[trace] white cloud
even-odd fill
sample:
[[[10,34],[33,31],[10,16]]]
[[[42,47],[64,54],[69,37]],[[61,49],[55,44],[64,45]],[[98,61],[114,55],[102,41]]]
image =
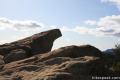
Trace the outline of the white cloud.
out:
[[[0,29],[4,29],[8,28],[18,30],[28,30],[30,31],[27,31],[29,35],[31,31],[31,30],[35,33],[35,32],[39,32],[45,29],[45,30],[47,29],[60,28],[62,32],[74,32],[82,34],[89,34],[99,36],[113,36],[120,37],[120,15],[111,15],[113,16],[109,16],[103,17],[97,20],[86,20],[85,23],[87,26],[76,26],[72,28],[67,27],[65,26],[61,27],[53,26],[47,26],[44,28],[41,27],[45,27],[44,26],[43,24],[36,21],[29,21],[31,20],[23,21],[12,20],[5,18],[0,18]],[[43,29],[36,29],[38,28],[42,28]],[[94,27],[89,27],[89,26],[93,26]],[[30,30],[28,29],[32,29]]]
[[[33,28],[42,28],[44,25],[43,24],[36,21],[29,20],[23,21],[13,20],[6,18],[1,18],[0,16],[0,29],[4,29],[8,28],[17,30],[21,30]]]
[[[87,34],[92,33],[90,32],[94,29],[90,29],[86,27],[75,26],[77,27],[74,28],[74,32],[77,32],[83,34]]]
[[[118,9],[120,9],[120,0],[101,0],[102,2],[106,2],[111,3],[117,6]]]
[[[69,31],[73,31],[71,28],[64,26],[59,29],[64,32]]]
[[[95,25],[96,23],[96,21],[94,20],[88,20],[84,22],[86,23],[84,24]]]
[[[83,26],[85,27],[81,26],[77,26],[73,28],[66,27],[62,28],[63,27],[59,28],[62,29],[60,30],[64,32],[68,31],[66,32],[70,31],[68,32],[73,32],[81,34],[88,34],[98,36],[103,36],[104,35],[102,31],[101,33],[97,28],[90,28]]]
[[[84,22],[87,24],[87,27],[83,26],[77,26],[73,28],[66,27],[62,27],[61,30],[64,31],[69,31],[76,32],[82,34],[89,34],[99,36],[111,36],[120,37],[120,15],[111,15],[113,16],[108,16],[100,18],[97,22],[97,20],[88,20]],[[94,27],[88,27],[92,25]]]
[[[118,36],[119,35],[120,38],[120,34],[119,33],[120,33],[120,15],[112,15],[112,16],[106,16],[106,17],[100,18],[94,26],[98,27],[96,28],[98,31],[104,34],[104,35],[112,35],[112,36]],[[117,34],[117,35],[116,35]]]

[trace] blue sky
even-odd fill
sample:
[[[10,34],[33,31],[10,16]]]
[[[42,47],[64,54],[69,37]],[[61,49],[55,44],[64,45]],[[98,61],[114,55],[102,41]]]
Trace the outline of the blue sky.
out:
[[[68,45],[75,45],[90,44],[95,46],[102,50],[104,50],[108,48],[113,48],[116,43],[119,43],[120,37],[120,14],[119,16],[120,10],[120,1],[118,0],[0,0],[0,38],[0,43],[4,43],[14,41],[39,32],[50,29],[55,28],[60,28],[64,36],[55,41],[54,46],[53,48],[57,48]]]

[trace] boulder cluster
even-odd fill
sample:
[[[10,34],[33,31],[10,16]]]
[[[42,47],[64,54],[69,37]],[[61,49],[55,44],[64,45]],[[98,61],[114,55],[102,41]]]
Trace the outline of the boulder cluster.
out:
[[[54,40],[55,40],[61,36],[63,36],[62,35],[59,29],[54,29],[39,33],[27,38],[10,43],[0,45],[0,80],[92,80],[92,77],[97,76],[111,76],[115,73],[109,68],[108,64],[110,64],[101,51],[95,47],[90,45],[85,45],[77,46],[73,45],[59,48],[52,51],[51,51],[53,44]]]

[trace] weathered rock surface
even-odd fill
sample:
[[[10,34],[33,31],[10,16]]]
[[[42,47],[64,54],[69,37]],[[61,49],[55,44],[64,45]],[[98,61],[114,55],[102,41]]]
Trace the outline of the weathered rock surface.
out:
[[[34,35],[31,37],[26,38],[22,40],[17,41],[9,44],[1,45],[0,48],[0,55],[1,53],[0,60],[0,80],[92,80],[92,76],[109,76],[114,73],[107,67],[105,66],[110,63],[105,62],[108,60],[106,58],[105,60],[101,51],[95,47],[90,45],[85,45],[77,46],[73,45],[64,47],[51,51],[50,51],[52,47],[53,43],[54,40],[61,36],[61,34],[59,30],[58,29],[54,29],[54,30],[47,31],[39,34]]]
[[[32,57],[17,61],[12,62],[7,64],[5,64],[0,73],[0,76],[5,79],[2,80],[13,80],[11,79],[18,80],[91,80],[93,75],[95,76],[98,75],[106,75],[110,74],[110,72],[109,70],[105,68],[104,64],[101,58],[102,53],[101,52],[101,51],[94,47],[89,45],[85,45],[81,46],[69,46],[57,49],[53,51],[46,53],[42,54],[38,54],[33,56]],[[87,51],[84,52],[83,50],[81,53],[81,49],[85,49],[85,51],[88,47],[92,48]],[[79,51],[76,51],[76,47],[77,49]]]
[[[17,50],[13,50],[8,54],[4,57],[5,64],[6,63],[7,63],[19,60],[29,57],[26,55],[26,51],[22,49],[15,49]]]
[[[13,80],[11,79],[15,78],[15,80],[19,80],[18,78],[20,78],[20,80],[87,80],[91,80],[92,76],[92,75],[96,75],[98,74],[100,75],[105,74],[107,73],[108,75],[109,70],[107,70],[104,66],[104,64],[101,64],[101,59],[99,57],[89,56],[79,57],[75,58],[67,57],[56,57],[40,62],[39,60],[41,59],[39,55],[30,58],[18,61],[9,63],[5,65],[0,73],[0,76],[6,78],[3,80]]]
[[[73,46],[69,46],[63,47],[61,48],[48,53],[46,53],[46,54],[41,56],[41,60],[43,60],[43,61],[51,58],[58,57],[69,57],[73,58],[85,56],[89,56],[102,57],[102,52],[98,49],[90,45],[85,45],[79,46],[71,45]]]
[[[59,29],[52,29],[54,30],[50,30],[36,34],[32,36],[18,41],[6,44],[0,46],[0,54],[5,56],[4,61],[5,59],[6,64],[7,63],[18,60],[23,59],[27,57],[29,57],[33,55],[35,55],[39,53],[40,54],[51,51],[51,49],[53,45],[54,39],[55,41],[58,37],[62,36],[62,35]]]
[[[0,55],[0,71],[2,69],[5,63],[3,59],[3,57],[4,56]]]

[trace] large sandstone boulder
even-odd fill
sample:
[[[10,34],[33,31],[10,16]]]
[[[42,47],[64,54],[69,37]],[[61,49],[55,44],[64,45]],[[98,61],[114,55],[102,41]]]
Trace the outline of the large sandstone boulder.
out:
[[[0,45],[0,54],[4,56],[5,56],[4,59],[6,63],[18,60],[23,59],[27,57],[34,56],[32,55],[40,54],[51,51],[53,45],[54,39],[55,41],[58,37],[62,36],[62,35],[59,29],[52,29],[54,30],[50,30],[39,33],[34,35],[30,37],[28,37],[24,39],[10,43],[6,44]]]
[[[58,57],[69,57],[73,58],[85,56],[91,56],[102,57],[102,52],[98,49],[93,46],[89,45],[85,45],[79,46],[71,45],[73,46],[68,46],[57,49],[46,54],[44,54],[41,58],[41,62],[43,59],[43,61],[51,58]]]
[[[39,34],[35,34],[32,38],[31,49],[32,47],[32,52],[30,52],[34,55],[35,54],[39,54],[37,53],[41,54],[42,53],[49,52],[52,48],[54,40],[55,40],[61,36],[62,36],[62,35],[59,29],[54,29],[52,30],[48,30],[50,31],[43,32]]]

